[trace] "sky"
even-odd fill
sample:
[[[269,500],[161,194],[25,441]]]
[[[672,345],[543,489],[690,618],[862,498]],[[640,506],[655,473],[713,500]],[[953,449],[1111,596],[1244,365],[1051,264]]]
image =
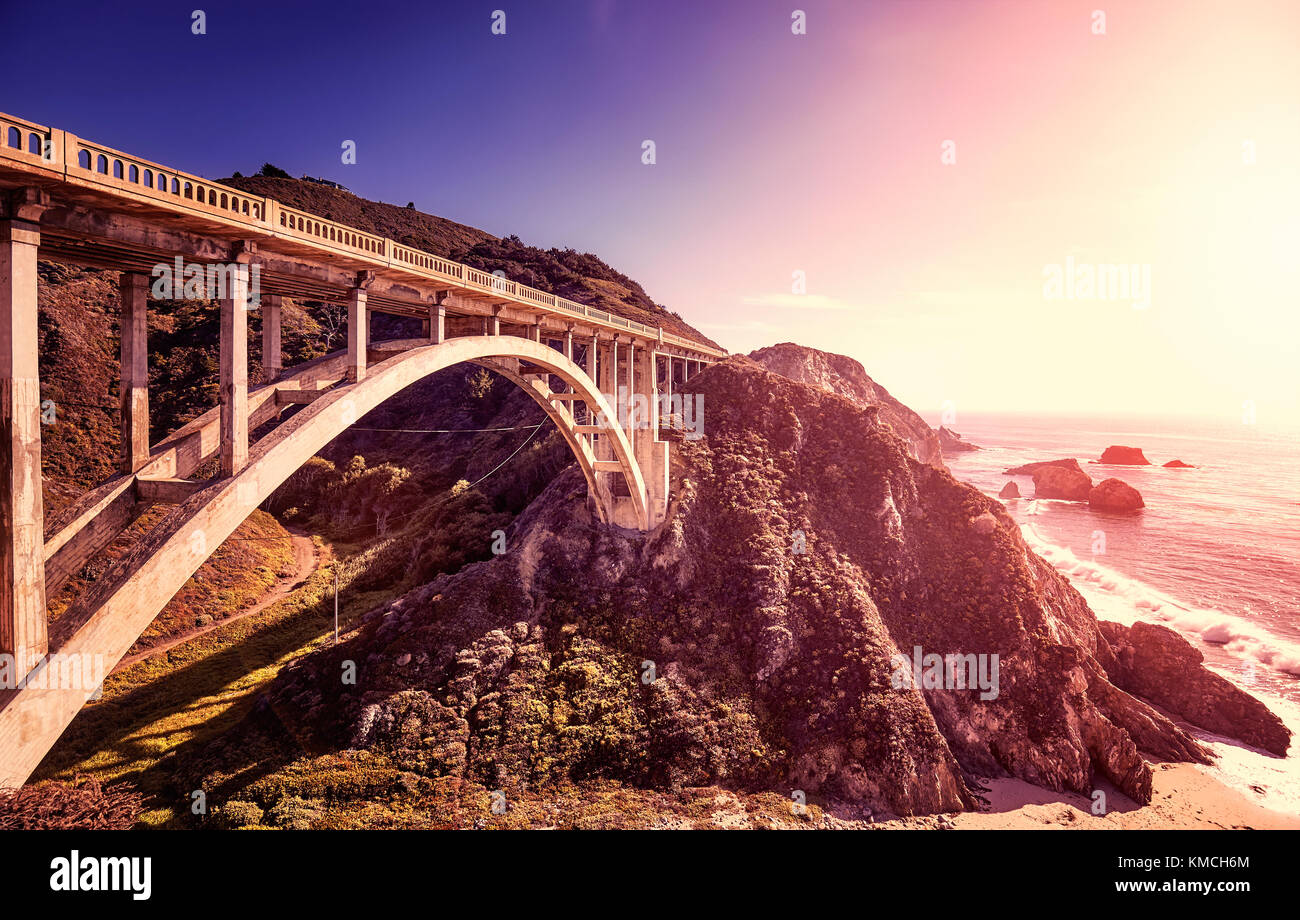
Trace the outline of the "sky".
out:
[[[1300,427],[1300,9],[1296,0],[845,0],[437,2],[203,3],[205,34],[195,34],[192,4],[0,3],[0,35],[9,36],[0,110],[211,178],[265,163],[342,182],[363,197],[404,204],[533,244],[591,250],[731,351],[790,341],[852,356],[896,396],[930,419],[966,412],[1241,417],[1269,426]],[[356,142],[356,164],[342,164],[342,144]]]

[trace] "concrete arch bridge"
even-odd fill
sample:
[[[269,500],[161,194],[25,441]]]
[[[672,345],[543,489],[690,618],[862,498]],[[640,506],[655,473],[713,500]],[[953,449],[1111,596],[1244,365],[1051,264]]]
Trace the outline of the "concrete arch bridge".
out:
[[[668,441],[660,437],[660,412],[626,413],[627,401],[656,408],[675,385],[726,354],[707,345],[396,243],[387,239],[87,141],[72,134],[0,113],[0,786],[23,783],[96,687],[84,678],[110,670],[199,566],[276,487],[326,444],[386,399],[443,368],[467,362],[487,367],[517,384],[537,402],[562,434],[583,471],[596,512],[609,524],[648,531],[662,522],[668,506]],[[117,270],[121,275],[121,471],[47,521],[41,494],[41,408],[37,346],[37,259]],[[220,295],[220,405],[151,446],[148,439],[147,303],[161,264],[215,269]],[[281,366],[280,311],[284,296],[347,304],[348,348],[292,369]],[[163,503],[169,510],[49,629],[45,603],[146,510]],[[370,316],[377,312],[420,319],[419,338],[370,343]],[[251,308],[262,311],[262,385],[249,388],[247,317]],[[219,458],[220,474],[211,480],[192,479],[199,468]],[[249,431],[268,431],[253,442]]]

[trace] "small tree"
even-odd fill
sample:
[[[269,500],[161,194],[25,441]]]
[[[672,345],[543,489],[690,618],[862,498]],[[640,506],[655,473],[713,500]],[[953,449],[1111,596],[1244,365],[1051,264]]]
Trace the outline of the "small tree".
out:
[[[291,178],[290,174],[268,162],[263,164],[257,175],[265,177],[282,178]]]

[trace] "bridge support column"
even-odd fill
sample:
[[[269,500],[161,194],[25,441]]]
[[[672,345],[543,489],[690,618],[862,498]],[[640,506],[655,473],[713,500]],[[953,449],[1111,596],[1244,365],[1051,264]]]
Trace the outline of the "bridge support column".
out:
[[[617,336],[614,336],[608,344],[603,343],[597,335],[593,341],[597,363],[597,370],[594,378],[598,391],[605,395],[612,406],[614,402],[613,393],[615,389],[615,369],[617,362]],[[595,456],[601,460],[609,460],[615,458],[608,435],[599,435],[595,447]],[[611,425],[617,420],[607,420]]]
[[[272,382],[278,379],[283,369],[282,362],[281,330],[282,312],[282,297],[278,295],[268,295],[263,298],[262,333],[262,366],[265,382]]]
[[[617,398],[619,354],[619,346],[618,335],[614,334],[608,352],[609,366],[605,374],[605,391],[608,395],[611,405],[616,404]]]
[[[367,368],[367,354],[369,334],[369,323],[366,291],[359,286],[350,290],[348,309],[348,335],[347,378],[349,383],[357,383],[365,379]]]
[[[440,303],[429,307],[429,318],[426,322],[428,340],[430,344],[439,344],[445,341],[446,307]]]
[[[636,349],[635,340],[628,344],[626,351],[627,382],[622,405],[615,405],[621,417],[620,421],[625,427],[626,435],[635,455],[642,432],[638,429],[642,422],[639,411],[640,407],[636,387]]]
[[[0,215],[0,653],[13,656],[12,673],[21,680],[48,651],[45,586],[38,347],[37,264],[40,216],[48,207],[48,196],[36,190],[15,191]]]
[[[669,464],[668,459],[669,443],[659,440],[659,426],[660,394],[657,371],[658,355],[651,347],[641,349],[640,373],[640,395],[644,396],[648,405],[648,418],[637,419],[637,423],[645,425],[644,429],[637,432],[638,437],[635,443],[635,455],[646,485],[648,521],[650,527],[656,527],[666,518],[669,493]]]
[[[234,476],[247,464],[249,450],[248,405],[247,313],[248,309],[248,274],[246,265],[241,265],[231,275],[225,296],[220,301],[220,450],[221,472],[224,477]]]
[[[143,467],[149,460],[149,423],[147,338],[148,276],[134,272],[123,272],[120,277],[120,368],[121,442],[120,470],[125,473],[134,473]]]

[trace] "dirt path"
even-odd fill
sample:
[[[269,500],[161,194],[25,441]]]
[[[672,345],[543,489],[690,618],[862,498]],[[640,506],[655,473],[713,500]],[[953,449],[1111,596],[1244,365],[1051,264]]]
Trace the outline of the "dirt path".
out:
[[[214,621],[201,627],[196,627],[171,638],[160,644],[123,658],[113,670],[115,672],[143,660],[166,652],[175,647],[239,619],[256,614],[282,599],[301,586],[331,555],[327,547],[318,550],[310,535],[290,529],[294,553],[294,570],[290,575],[282,577],[253,605],[223,619]]]

